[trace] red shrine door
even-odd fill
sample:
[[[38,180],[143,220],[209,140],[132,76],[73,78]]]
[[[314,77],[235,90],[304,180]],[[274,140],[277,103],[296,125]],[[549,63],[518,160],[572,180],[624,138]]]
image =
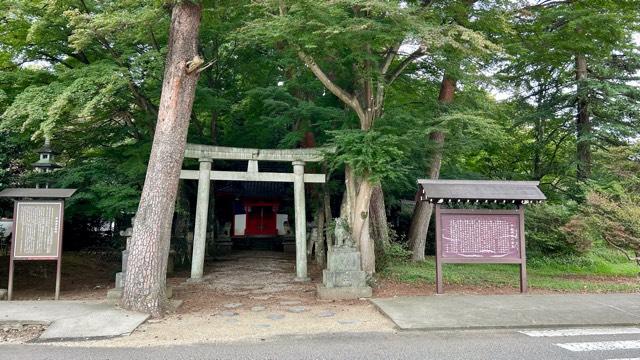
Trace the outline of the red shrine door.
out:
[[[277,236],[277,226],[276,222],[277,204],[269,202],[250,203],[246,202],[245,207],[247,209],[246,216],[247,216],[246,225],[245,236],[262,236],[266,237]]]

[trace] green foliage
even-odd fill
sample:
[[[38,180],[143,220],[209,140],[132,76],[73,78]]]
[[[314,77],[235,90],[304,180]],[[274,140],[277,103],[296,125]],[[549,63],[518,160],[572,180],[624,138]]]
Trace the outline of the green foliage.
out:
[[[582,238],[574,237],[564,229],[565,226],[577,212],[577,204],[574,202],[569,202],[562,204],[542,204],[528,207],[526,211],[525,225],[527,248],[528,256],[533,257],[555,254],[561,255],[574,254],[583,254],[591,248],[592,242],[590,238]]]
[[[330,144],[336,148],[336,153],[328,160],[334,170],[344,165],[349,166],[358,177],[366,178],[373,183],[381,181],[398,181],[403,179],[403,175],[408,171],[407,159],[405,157],[403,138],[396,135],[387,135],[374,130],[370,131],[353,130],[331,131],[333,138]]]
[[[337,153],[330,157],[337,199],[343,190],[339,169],[349,165],[357,174],[383,185],[390,219],[400,201],[415,198],[415,179],[426,177],[435,145],[428,135],[436,129],[445,133],[441,178],[539,180],[549,203],[527,208],[527,238],[529,255],[543,262],[553,256],[584,267],[607,242],[633,252],[638,233],[636,219],[640,184],[637,146],[628,145],[638,136],[640,113],[640,88],[632,81],[640,68],[638,46],[630,38],[639,28],[637,1],[532,1],[480,0],[469,6],[468,0],[418,1],[348,0],[332,1],[291,0],[283,1],[201,1],[204,8],[198,50],[210,66],[200,74],[188,137],[190,142],[260,148],[295,148],[309,144],[336,146]],[[66,166],[55,174],[56,185],[80,188],[66,210],[76,218],[115,219],[136,209],[157,116],[170,18],[169,8],[163,0],[76,1],[68,0],[0,0],[0,188],[32,184],[34,177],[29,168],[45,135],[52,136],[54,147],[62,151],[57,160]],[[377,75],[390,48],[401,46],[391,68],[398,67],[411,51],[421,45],[425,53],[406,66],[394,82],[384,87],[382,106],[369,132],[362,131],[356,113],[330,92],[298,58],[297,49],[311,55],[330,80],[364,104],[368,80],[374,90],[385,81]],[[587,99],[594,127],[589,139],[595,145],[593,175],[587,185],[576,186],[576,138],[575,107],[577,98]],[[444,73],[458,81],[453,103],[443,104],[437,99]],[[587,56],[589,75],[577,91],[574,60],[577,53]],[[397,244],[388,249],[389,264],[405,261],[408,253]],[[509,99],[496,101],[494,87]],[[470,275],[459,274],[460,282]],[[280,15],[280,3],[287,9]],[[400,238],[406,229],[398,228]]]

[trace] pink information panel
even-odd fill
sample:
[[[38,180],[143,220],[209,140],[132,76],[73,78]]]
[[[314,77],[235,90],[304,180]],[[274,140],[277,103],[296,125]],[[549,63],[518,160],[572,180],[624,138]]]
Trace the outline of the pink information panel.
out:
[[[469,261],[477,260],[479,262],[502,259],[507,260],[521,260],[521,253],[520,214],[476,214],[442,213],[440,222],[441,246],[441,259],[465,259]]]

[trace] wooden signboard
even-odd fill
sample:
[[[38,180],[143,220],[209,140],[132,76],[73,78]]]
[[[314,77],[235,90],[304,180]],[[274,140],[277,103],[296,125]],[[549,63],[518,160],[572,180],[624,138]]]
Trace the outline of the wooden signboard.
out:
[[[8,297],[11,301],[13,285],[14,261],[25,260],[57,260],[55,299],[59,299],[60,285],[61,255],[64,211],[64,200],[18,200],[15,201],[9,274]]]
[[[443,294],[442,269],[442,263],[487,263],[520,264],[520,289],[523,293],[527,291],[526,266],[524,227],[524,208],[520,205],[517,210],[446,209],[441,209],[441,205],[436,205],[436,290],[438,294]]]

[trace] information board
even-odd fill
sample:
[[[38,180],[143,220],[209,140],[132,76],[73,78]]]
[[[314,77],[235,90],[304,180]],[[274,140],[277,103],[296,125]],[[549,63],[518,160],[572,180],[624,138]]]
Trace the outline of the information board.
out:
[[[436,226],[436,290],[438,294],[443,293],[442,264],[447,263],[487,263],[520,264],[520,288],[522,293],[527,291],[525,246],[524,231],[524,208],[520,204],[516,210],[464,209],[442,209],[438,203],[435,210]]]
[[[16,213],[15,216],[13,244],[13,260],[53,260],[58,258],[61,246],[63,205],[63,201],[17,201],[15,208]]]
[[[466,214],[448,213],[441,216],[442,257],[450,259],[456,258],[465,259],[493,259],[497,258],[508,259],[520,259],[520,220],[518,214]]]

